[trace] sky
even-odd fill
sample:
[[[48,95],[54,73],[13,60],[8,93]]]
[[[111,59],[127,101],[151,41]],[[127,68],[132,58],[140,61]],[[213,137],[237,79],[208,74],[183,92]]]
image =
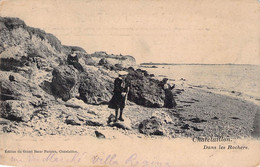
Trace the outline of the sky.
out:
[[[105,51],[111,54],[118,54],[131,55],[135,57],[138,63],[146,62],[173,63],[194,63],[217,64],[229,63],[242,64],[256,64],[260,65],[260,2],[257,0],[2,0],[0,3],[0,16],[18,17],[25,21],[27,25],[45,30],[46,32],[54,34],[63,44],[68,45],[79,46],[85,49],[88,53],[92,53],[96,51]]]

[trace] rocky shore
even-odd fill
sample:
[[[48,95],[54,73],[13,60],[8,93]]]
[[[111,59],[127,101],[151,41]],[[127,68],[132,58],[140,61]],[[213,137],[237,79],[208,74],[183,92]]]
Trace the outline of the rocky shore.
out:
[[[80,47],[62,45],[56,37],[41,30],[27,26],[22,20],[15,18],[6,18],[0,17],[0,68],[1,110],[0,127],[1,135],[9,133],[26,136],[37,136],[58,135],[62,136],[75,135],[92,136],[96,138],[118,138],[123,135],[133,138],[156,138],[167,137],[171,138],[184,137],[230,137],[234,138],[249,137],[255,132],[254,128],[258,125],[255,117],[260,108],[258,105],[233,97],[215,94],[209,91],[198,88],[176,83],[176,87],[173,91],[177,106],[171,109],[163,108],[164,98],[164,93],[159,85],[160,81],[144,70],[137,68],[134,57],[127,55],[115,55],[104,52],[97,52],[90,54]],[[117,76],[117,71],[128,71],[127,80],[131,86],[125,111],[125,122],[112,122],[114,110],[108,109],[107,105],[112,96],[114,80]],[[76,55],[76,60],[67,57],[72,53]]]

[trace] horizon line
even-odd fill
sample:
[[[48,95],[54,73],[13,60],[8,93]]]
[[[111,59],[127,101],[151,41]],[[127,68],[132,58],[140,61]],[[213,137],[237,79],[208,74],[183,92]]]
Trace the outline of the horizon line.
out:
[[[249,65],[260,66],[260,64],[243,64],[239,63],[241,64],[229,63],[211,63],[213,64],[209,63],[157,63],[152,62],[148,63],[141,63],[138,65]]]

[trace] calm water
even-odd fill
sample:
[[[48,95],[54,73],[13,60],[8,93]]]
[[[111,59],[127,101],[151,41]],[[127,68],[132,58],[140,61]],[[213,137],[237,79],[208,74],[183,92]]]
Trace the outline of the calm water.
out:
[[[187,84],[194,85],[209,89],[225,92],[225,91],[230,93],[234,90],[239,96],[248,97],[254,99],[260,99],[260,66],[252,65],[157,65],[158,68],[144,68],[145,70],[158,76],[164,75],[165,76],[172,79],[175,79],[176,83],[182,78],[186,79],[185,83]]]

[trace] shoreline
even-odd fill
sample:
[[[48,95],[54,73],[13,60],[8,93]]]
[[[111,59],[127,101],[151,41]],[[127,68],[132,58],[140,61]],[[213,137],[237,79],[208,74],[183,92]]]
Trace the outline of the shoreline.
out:
[[[155,78],[159,80],[160,80],[165,77],[168,78],[174,82],[172,83],[177,83],[186,85],[188,87],[195,87],[209,91],[213,93],[225,95],[227,96],[241,98],[242,100],[246,100],[260,106],[260,96],[256,94],[248,93],[245,91],[243,91],[239,90],[239,91],[231,89],[230,90],[223,88],[218,88],[212,87],[208,85],[202,85],[198,83],[190,83],[181,77],[184,77],[185,79],[185,76],[179,76],[178,81],[177,78],[171,78],[173,77],[163,75],[156,72]],[[151,67],[145,67],[141,65],[138,66],[138,67],[149,72],[149,73],[153,73],[155,71],[153,70],[160,71],[160,68],[156,66],[156,68],[150,68],[153,66],[151,65],[150,65]],[[194,64],[177,64],[183,66],[185,65],[189,66]],[[245,66],[249,66],[247,65],[245,64]],[[170,65],[168,66],[172,66],[174,65]],[[197,64],[200,65],[202,64]],[[163,66],[165,65],[160,65]]]
[[[192,130],[187,130],[186,135],[196,136],[217,137],[223,137],[246,138],[251,137],[254,130],[256,113],[260,111],[260,106],[246,100],[221,94],[217,94],[206,90],[194,88],[190,88],[186,87],[181,95],[178,96],[177,105],[180,104],[184,106],[182,112],[181,117],[184,117],[184,121],[187,128],[188,127]]]
[[[70,112],[71,107],[59,104],[57,106],[69,114],[75,113],[83,117],[90,116],[86,109],[94,113],[98,117],[91,120],[101,123],[104,122],[102,126],[96,126],[82,125],[78,126],[65,124],[62,119],[55,120],[53,124],[49,125],[43,124],[43,120],[35,126],[33,122],[27,124],[14,122],[11,122],[11,125],[19,128],[14,133],[20,132],[20,135],[25,136],[79,136],[90,136],[95,137],[94,131],[98,131],[106,136],[107,139],[118,139],[126,137],[133,138],[172,138],[214,137],[235,138],[251,138],[256,124],[256,113],[260,110],[260,106],[242,99],[213,93],[203,89],[185,87],[177,85],[174,91],[183,90],[176,98],[177,105],[174,109],[160,108],[151,108],[140,106],[128,101],[127,105],[124,111],[124,116],[131,121],[130,122],[132,128],[129,130],[125,130],[115,127],[108,126],[105,122],[110,114],[114,114],[113,110],[107,108],[107,105],[92,105],[80,103],[77,101],[69,101],[73,105],[77,105],[83,108],[72,108],[73,113]],[[138,126],[141,121],[151,118],[153,116],[159,117],[163,122],[164,136],[153,136],[141,134],[138,130]],[[51,117],[44,120],[51,122],[55,119],[57,119],[57,113],[54,106]],[[44,129],[54,129],[44,133]],[[9,133],[1,133],[1,135],[5,135]],[[259,135],[254,135],[254,137],[259,137]],[[60,130],[59,128],[62,128],[66,130]]]
[[[201,87],[196,85],[188,84],[188,85],[192,87],[196,87],[198,89],[210,92],[221,95],[226,96],[232,97],[233,98],[237,98],[241,100],[245,100],[246,101],[254,104],[260,106],[260,100],[259,98],[248,95],[243,93],[237,92],[235,92],[233,93],[227,90],[219,90],[215,88],[213,88]],[[259,100],[257,100],[258,98]]]
[[[240,101],[240,103],[248,103],[249,106],[255,106],[252,108],[256,108],[254,112],[255,112],[253,119],[250,120],[254,122],[249,123],[251,126],[251,128],[246,127],[252,132],[246,137],[250,137],[259,138],[260,134],[260,109],[260,101],[258,100],[259,98],[244,94],[245,93],[235,92],[236,91],[231,92],[226,90],[219,90],[215,88],[210,88],[207,86],[200,86],[189,84],[188,85],[184,79],[184,83],[183,80],[175,81],[177,80],[173,79],[178,88],[178,85],[182,85],[183,86],[178,89],[186,89],[186,90],[190,88],[195,89],[197,89],[197,91],[202,91],[211,94],[219,95],[223,97],[224,98],[228,98],[233,99],[237,101]],[[159,75],[154,77],[157,78],[155,79],[161,80],[162,78],[163,77]],[[148,70],[147,69],[146,67],[138,66],[144,70]],[[172,79],[170,78],[169,78],[170,80]],[[168,76],[163,76],[166,77]],[[252,114],[251,117],[252,119]]]

